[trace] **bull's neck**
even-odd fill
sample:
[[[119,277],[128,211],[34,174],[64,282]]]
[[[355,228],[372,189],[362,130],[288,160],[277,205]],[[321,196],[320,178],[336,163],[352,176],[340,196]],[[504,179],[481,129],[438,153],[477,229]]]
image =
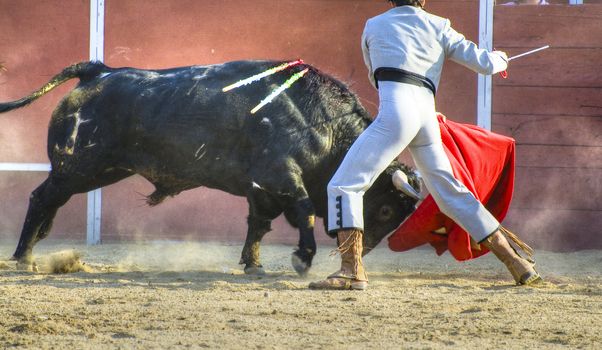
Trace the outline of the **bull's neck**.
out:
[[[335,143],[343,149],[343,156],[363,131],[370,125],[371,121],[369,113],[358,103],[352,112],[345,118],[345,122],[341,125],[339,130],[335,130]]]

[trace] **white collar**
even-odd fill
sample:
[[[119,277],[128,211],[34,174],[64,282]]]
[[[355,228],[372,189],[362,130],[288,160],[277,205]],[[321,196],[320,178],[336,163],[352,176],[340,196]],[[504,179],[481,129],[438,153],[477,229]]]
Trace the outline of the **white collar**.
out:
[[[392,12],[409,13],[418,13],[419,11],[423,11],[423,9],[419,7],[410,5],[404,5],[400,6],[397,6],[389,10],[388,12]]]

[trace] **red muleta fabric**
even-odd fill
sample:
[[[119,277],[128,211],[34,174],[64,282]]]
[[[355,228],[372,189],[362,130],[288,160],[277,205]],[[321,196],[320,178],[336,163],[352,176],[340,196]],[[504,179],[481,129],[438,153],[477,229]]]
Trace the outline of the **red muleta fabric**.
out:
[[[515,172],[515,142],[512,138],[497,134],[473,125],[457,123],[446,119],[441,113],[438,117],[444,147],[453,168],[454,176],[470,190],[501,223],[509,208],[513,192]],[[431,195],[428,195],[412,215],[403,222],[388,239],[389,248],[394,251],[406,251],[428,243],[434,247],[439,256],[447,250],[459,261],[469,260],[481,256],[489,251],[484,247],[471,247],[469,234],[441,212]],[[442,227],[446,228],[446,236],[432,232]]]

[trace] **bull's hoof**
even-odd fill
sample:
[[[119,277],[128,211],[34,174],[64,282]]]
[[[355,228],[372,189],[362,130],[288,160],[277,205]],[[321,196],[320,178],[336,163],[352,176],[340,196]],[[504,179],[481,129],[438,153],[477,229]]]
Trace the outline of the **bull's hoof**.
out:
[[[16,270],[21,271],[38,272],[38,269],[32,255],[27,255],[20,257],[13,255],[10,259],[10,260],[15,261],[17,261],[16,266]]]
[[[297,273],[301,276],[306,276],[311,266],[311,260],[307,261],[304,261],[304,259],[298,255],[298,252],[294,252],[292,255],[291,259],[293,267]]]
[[[263,267],[261,265],[259,266],[246,266],[244,269],[244,273],[248,275],[259,275],[261,276],[266,274],[266,273]]]
[[[17,261],[16,268],[16,270],[20,271],[33,272],[38,272],[38,268],[35,262],[23,261]]]

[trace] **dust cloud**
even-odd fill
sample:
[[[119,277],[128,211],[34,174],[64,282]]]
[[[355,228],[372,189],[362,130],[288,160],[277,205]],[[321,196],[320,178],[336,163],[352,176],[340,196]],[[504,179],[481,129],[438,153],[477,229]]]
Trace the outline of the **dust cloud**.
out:
[[[45,273],[51,273],[58,274],[80,272],[92,272],[93,270],[82,262],[80,252],[73,250],[65,250],[44,256],[39,259],[38,268],[39,271]]]

